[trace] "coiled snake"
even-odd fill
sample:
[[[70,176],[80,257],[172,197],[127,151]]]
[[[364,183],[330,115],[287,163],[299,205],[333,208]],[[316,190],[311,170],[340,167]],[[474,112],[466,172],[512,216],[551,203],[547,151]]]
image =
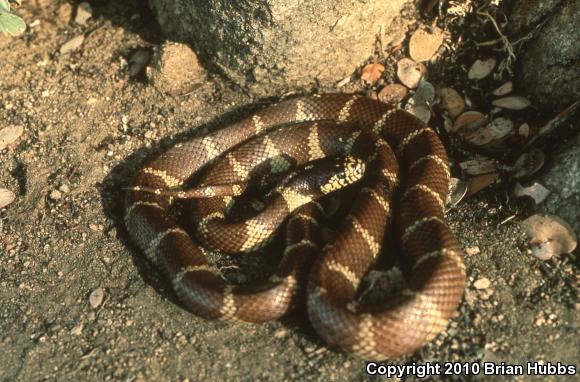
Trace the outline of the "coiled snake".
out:
[[[346,94],[328,94],[286,100],[229,126],[176,145],[148,162],[135,176],[125,202],[125,221],[128,232],[137,245],[171,282],[176,294],[188,309],[204,318],[259,322],[279,317],[295,302],[294,297],[305,278],[307,313],[314,328],[327,343],[368,359],[395,358],[413,353],[440,332],[454,313],[463,292],[465,277],[462,251],[443,219],[444,203],[448,190],[449,172],[445,150],[434,131],[411,115],[369,98]],[[248,220],[228,222],[223,210],[233,198],[211,195],[238,194],[256,166],[263,172],[280,173],[302,167],[311,172],[309,162],[337,154],[346,155],[349,161],[364,162],[364,175],[350,211],[339,227],[335,240],[320,247],[315,233],[323,216],[320,203],[315,199],[333,191],[336,185],[347,185],[342,177],[330,176],[324,184],[295,182],[298,186],[277,190],[270,204]],[[244,252],[265,246],[271,240],[270,232],[284,222],[285,249],[275,274],[259,285],[251,287],[227,285],[208,261],[205,254],[219,247],[230,252]],[[361,303],[360,283],[379,255],[390,258],[398,256],[406,278],[389,300],[379,305]],[[188,233],[170,212],[174,197],[191,197],[183,188],[191,187],[192,178],[208,199],[190,201],[198,219],[198,234]],[[320,185],[314,197],[302,191]],[[393,240],[390,231],[396,232],[397,240]],[[314,259],[306,270],[307,259]],[[349,164],[342,170],[352,171]]]

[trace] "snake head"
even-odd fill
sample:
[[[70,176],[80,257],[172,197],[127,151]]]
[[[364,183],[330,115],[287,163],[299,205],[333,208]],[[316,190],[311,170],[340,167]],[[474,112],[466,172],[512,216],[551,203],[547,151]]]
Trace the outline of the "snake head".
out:
[[[358,158],[350,155],[347,155],[336,164],[337,170],[327,181],[320,186],[320,191],[325,194],[341,189],[358,181],[363,177],[365,170],[365,162]]]

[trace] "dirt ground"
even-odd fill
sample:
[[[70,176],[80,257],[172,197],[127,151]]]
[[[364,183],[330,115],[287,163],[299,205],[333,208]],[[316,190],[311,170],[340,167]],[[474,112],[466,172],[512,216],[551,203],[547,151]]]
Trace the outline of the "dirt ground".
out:
[[[218,126],[245,115],[259,101],[217,80],[209,81],[199,90],[176,98],[159,93],[144,80],[128,78],[127,58],[134,49],[158,42],[148,23],[130,3],[96,2],[98,21],[85,28],[70,23],[63,3],[38,0],[40,7],[28,3],[21,11],[28,21],[38,19],[41,23],[19,38],[0,36],[0,126],[21,125],[25,130],[18,143],[0,152],[0,185],[17,193],[17,200],[0,213],[0,381],[88,381],[117,380],[130,381],[239,380],[243,381],[322,380],[351,381],[368,380],[364,361],[327,349],[300,313],[292,314],[282,321],[256,326],[204,321],[180,307],[166,284],[131,245],[121,223],[121,188],[142,162],[165,145],[178,141],[199,126]],[[512,202],[504,191],[494,189],[468,198],[447,214],[448,221],[465,249],[468,278],[465,294],[458,313],[444,333],[413,357],[389,362],[394,365],[444,361],[524,364],[535,361],[572,364],[579,360],[576,283],[578,254],[567,254],[542,263],[527,253],[527,241],[516,221],[526,214],[525,206]],[[84,32],[86,36],[81,49],[67,54],[58,53],[63,43]],[[89,295],[103,287],[104,301],[91,305]],[[478,289],[473,282],[487,277],[490,286]],[[489,379],[485,377],[463,376],[455,380]],[[451,378],[436,375],[435,380]],[[419,379],[411,375],[404,380]]]

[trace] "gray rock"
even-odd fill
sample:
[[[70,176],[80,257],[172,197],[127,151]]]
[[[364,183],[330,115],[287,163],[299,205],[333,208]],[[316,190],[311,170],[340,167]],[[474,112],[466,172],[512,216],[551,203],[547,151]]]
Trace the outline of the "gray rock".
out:
[[[580,63],[580,27],[580,1],[574,0],[557,1],[553,0],[517,0],[514,5],[510,20],[510,36],[522,36],[532,31],[534,37],[526,43],[519,52],[520,66],[517,71],[517,87],[531,96],[538,103],[552,105],[562,109],[574,101],[580,98],[580,76],[578,76],[578,67]]]
[[[167,38],[191,44],[203,63],[227,77],[235,83],[257,95],[278,95],[286,91],[295,91],[317,85],[331,85],[352,73],[360,63],[371,55],[377,34],[382,32],[383,47],[394,41],[399,41],[406,29],[395,21],[407,0],[358,0],[307,0],[296,2],[281,0],[248,1],[244,0],[213,0],[192,2],[188,0],[148,0]]]
[[[200,65],[196,54],[187,45],[169,42],[164,44],[158,49],[153,57],[151,68],[148,72],[149,77],[157,89],[162,92],[174,95],[184,94],[192,90],[201,84],[205,79],[205,73]]]
[[[572,226],[575,233],[580,237],[580,135],[552,159],[553,165],[546,174],[545,174],[538,180],[548,188],[551,192],[546,201],[540,208],[542,212],[550,213],[559,216]]]

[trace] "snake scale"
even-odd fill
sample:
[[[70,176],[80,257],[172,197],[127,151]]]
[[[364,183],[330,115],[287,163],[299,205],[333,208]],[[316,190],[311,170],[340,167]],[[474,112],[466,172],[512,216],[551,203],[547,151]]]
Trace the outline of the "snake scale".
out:
[[[410,114],[370,98],[349,94],[325,94],[287,99],[216,131],[206,133],[174,146],[155,157],[138,171],[126,195],[124,217],[128,233],[150,261],[169,279],[176,294],[186,308],[205,318],[249,322],[261,322],[282,316],[295,304],[297,291],[305,290],[306,311],[313,328],[328,344],[367,359],[392,359],[413,353],[441,332],[456,310],[464,289],[465,273],[462,250],[445,223],[443,215],[450,174],[445,149],[434,131]],[[345,171],[361,171],[354,165],[363,161],[364,172],[349,211],[338,227],[334,241],[325,244],[319,242],[317,233],[324,215],[322,197],[347,184],[343,178],[330,176],[319,189],[319,197],[302,193],[300,186],[277,192],[270,206],[261,206],[260,212],[244,221],[228,222],[225,209],[257,166],[264,172],[280,174],[302,167],[309,171],[313,163],[333,154],[347,156]],[[279,266],[271,277],[255,286],[235,286],[227,284],[205,256],[215,250],[238,253],[266,247],[280,224],[278,234],[284,237],[285,243]],[[361,282],[380,256],[388,258],[399,256],[402,279],[392,296],[380,304],[364,303],[360,297]],[[175,198],[185,198],[193,178],[198,188],[208,194],[205,199],[190,199],[191,213],[197,220],[198,233],[186,230],[171,211]]]

